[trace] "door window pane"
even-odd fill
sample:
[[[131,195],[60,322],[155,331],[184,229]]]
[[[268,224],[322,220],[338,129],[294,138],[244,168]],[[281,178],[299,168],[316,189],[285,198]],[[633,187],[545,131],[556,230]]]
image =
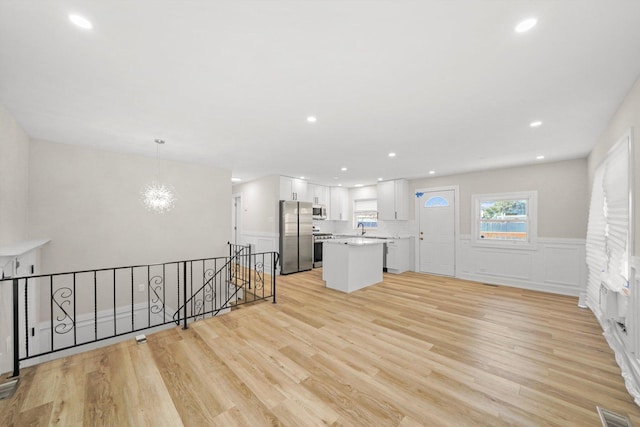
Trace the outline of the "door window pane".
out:
[[[449,202],[444,198],[439,196],[433,196],[428,199],[425,203],[425,207],[447,207],[449,206]]]

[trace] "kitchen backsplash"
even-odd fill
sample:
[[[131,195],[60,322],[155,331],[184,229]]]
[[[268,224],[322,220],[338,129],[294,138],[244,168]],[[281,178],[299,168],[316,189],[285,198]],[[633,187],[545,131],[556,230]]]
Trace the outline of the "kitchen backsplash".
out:
[[[391,236],[391,237],[411,235],[416,235],[416,224],[414,220],[404,221],[386,221],[378,220],[378,228],[369,228],[365,229],[366,233],[370,235]],[[322,232],[336,234],[353,235],[361,232],[362,229],[354,230],[350,221],[314,220],[313,225]]]

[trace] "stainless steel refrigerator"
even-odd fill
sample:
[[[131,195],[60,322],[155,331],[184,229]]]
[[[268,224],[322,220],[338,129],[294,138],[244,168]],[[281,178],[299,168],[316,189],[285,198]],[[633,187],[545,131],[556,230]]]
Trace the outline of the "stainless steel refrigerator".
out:
[[[288,201],[280,200],[280,243],[279,241],[281,274],[288,274],[312,269],[312,203],[308,202]]]

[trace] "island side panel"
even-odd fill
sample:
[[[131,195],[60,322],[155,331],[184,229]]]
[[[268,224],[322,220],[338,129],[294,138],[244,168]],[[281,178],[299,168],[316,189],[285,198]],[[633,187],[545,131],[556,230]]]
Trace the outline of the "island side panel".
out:
[[[348,292],[352,292],[365,287],[379,283],[383,281],[383,267],[382,265],[383,243],[378,244],[362,245],[350,245],[349,262],[349,269]]]
[[[348,292],[348,277],[349,271],[348,267],[349,263],[349,245],[343,244],[325,244],[323,246],[323,279],[326,283],[326,287],[344,292]]]
[[[382,242],[374,244],[356,244],[334,243],[324,244],[323,253],[323,278],[328,288],[335,289],[344,292],[351,292],[383,281],[382,268],[382,255],[383,247]]]

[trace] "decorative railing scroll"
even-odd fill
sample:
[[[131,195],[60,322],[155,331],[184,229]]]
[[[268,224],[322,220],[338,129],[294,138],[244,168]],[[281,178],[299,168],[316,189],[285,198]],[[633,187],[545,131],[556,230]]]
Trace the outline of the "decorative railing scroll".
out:
[[[13,298],[13,324],[14,374],[18,375],[21,362],[84,345],[125,336],[161,326],[181,323],[186,330],[188,322],[217,315],[238,305],[270,299],[275,303],[276,279],[275,272],[279,257],[277,252],[252,253],[250,246],[229,245],[229,256],[173,262],[160,264],[140,265],[0,279],[0,285],[10,284]]]

